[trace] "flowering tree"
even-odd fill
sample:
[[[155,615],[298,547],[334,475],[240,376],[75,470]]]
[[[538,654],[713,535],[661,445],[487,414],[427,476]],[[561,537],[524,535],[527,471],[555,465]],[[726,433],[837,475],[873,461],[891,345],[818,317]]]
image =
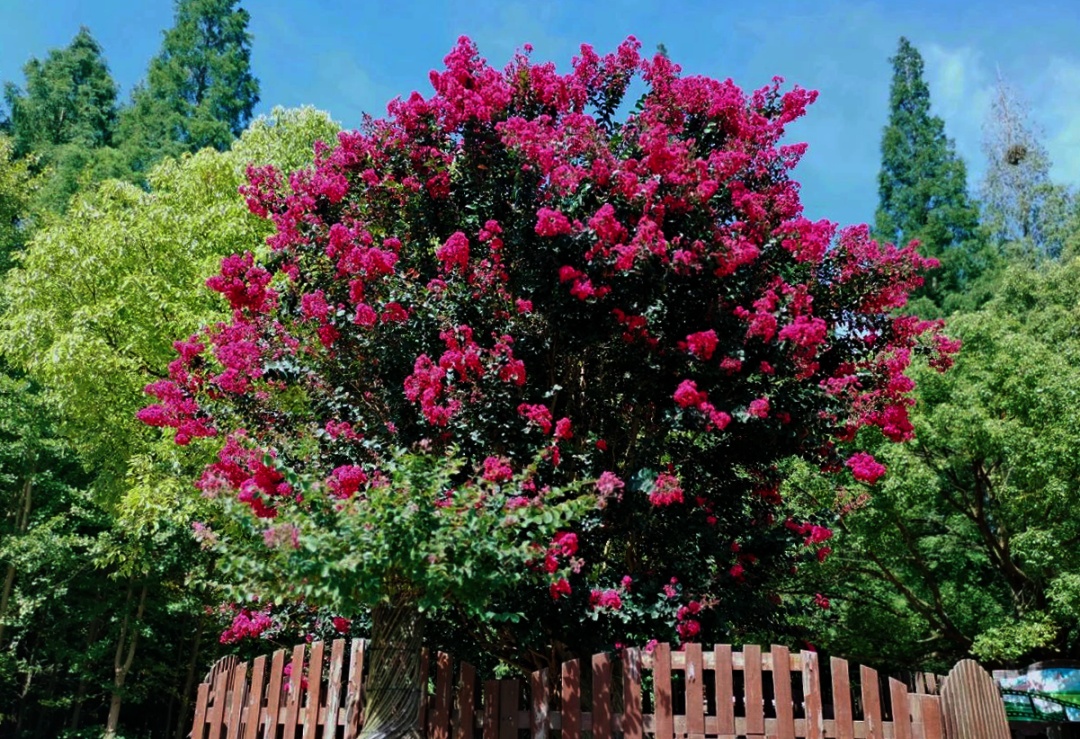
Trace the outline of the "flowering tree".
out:
[[[269,258],[261,265],[248,253],[227,258],[208,285],[228,298],[234,316],[179,342],[168,380],[148,386],[159,402],[140,413],[146,423],[173,428],[177,444],[218,435],[222,453],[198,484],[248,513],[221,542],[244,554],[233,559],[235,572],[264,590],[351,607],[372,605],[375,640],[398,644],[418,635],[421,610],[459,606],[486,619],[508,618],[522,601],[536,619],[603,617],[611,635],[632,633],[626,613],[661,614],[685,641],[697,637],[705,612],[722,613],[726,592],[755,584],[799,556],[825,557],[830,531],[818,522],[786,518],[776,463],[793,456],[871,484],[885,471],[870,455],[849,447],[859,428],[874,427],[894,442],[910,437],[908,363],[921,347],[943,368],[956,347],[931,323],[896,314],[930,262],[909,248],[876,244],[866,230],[804,219],[791,170],[806,147],[778,144],[786,125],[803,114],[815,93],[773,85],[747,95],[731,82],[684,76],[665,56],[642,60],[632,38],[604,58],[585,45],[568,75],[519,53],[502,73],[487,65],[464,37],[430,77],[436,93],[391,102],[388,115],[320,150],[315,167],[285,175],[271,168],[253,168],[242,192],[254,212],[275,222]],[[369,730],[404,732],[391,718],[414,710],[398,703],[392,710],[368,709]],[[626,88],[639,75],[647,89],[633,112],[617,121]],[[653,594],[673,604],[668,612],[644,607]]]

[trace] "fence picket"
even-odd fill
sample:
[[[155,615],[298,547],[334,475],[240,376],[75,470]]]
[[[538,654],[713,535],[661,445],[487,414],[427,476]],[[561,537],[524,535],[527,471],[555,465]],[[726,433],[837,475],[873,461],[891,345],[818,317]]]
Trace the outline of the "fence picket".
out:
[[[703,739],[705,732],[704,701],[704,662],[701,645],[697,643],[688,643],[685,648],[685,681],[686,707],[686,729],[689,739]]]
[[[622,716],[622,728],[624,739],[643,739],[643,724],[641,690],[641,654],[637,648],[628,648],[623,650],[622,661],[624,710]]]
[[[611,701],[611,693],[612,671],[610,656],[605,653],[592,655],[592,733],[593,739],[611,739],[612,732],[611,719],[612,714]]]
[[[548,717],[550,697],[548,687],[548,670],[545,668],[540,670],[532,672],[530,676],[530,734],[533,739],[547,739],[548,733]]]
[[[519,680],[515,679],[500,680],[499,713],[499,739],[517,739],[517,720],[521,685]]]
[[[743,650],[744,663],[743,667],[745,690],[746,732],[748,736],[763,736],[765,732],[764,709],[762,681],[762,658],[760,646],[756,645],[744,645]]]
[[[908,692],[905,684],[893,678],[889,678],[890,697],[892,709],[892,719],[894,726],[893,739],[911,739],[911,709]]]
[[[227,739],[239,739],[240,735],[242,708],[244,704],[247,685],[247,662],[241,662],[231,672],[230,680],[232,688],[230,692],[230,700],[227,727]]]
[[[735,705],[733,670],[733,658],[731,645],[722,644],[714,646],[715,672],[715,696],[717,715],[717,730],[721,739],[733,739],[736,730],[734,709]]]
[[[473,739],[474,733],[474,703],[476,676],[475,668],[470,664],[462,661],[459,678],[460,682],[457,696],[458,708],[454,722],[454,739]]]
[[[324,645],[321,640],[311,645],[308,661],[308,668],[306,698],[306,709],[303,714],[303,739],[315,739],[317,729],[319,713],[322,706],[322,680]]]
[[[804,705],[806,721],[805,735],[807,739],[824,739],[824,714],[823,710],[818,657],[817,653],[805,650],[801,652]]]
[[[344,639],[335,639],[332,643],[326,705],[326,710],[324,716],[324,732],[323,737],[336,737],[336,728],[339,723],[339,712],[341,697],[341,680],[343,671],[344,651]]]
[[[206,683],[201,683],[198,687],[197,692],[191,739],[204,739],[205,735],[207,707],[209,699],[209,692],[210,686]]]
[[[220,739],[222,729],[225,716],[224,712],[229,673],[221,670],[215,677],[214,684],[214,691],[207,719],[209,727],[209,739]]]
[[[562,668],[561,703],[561,739],[578,739],[581,733],[580,688],[580,661],[575,659],[563,663]]]
[[[784,646],[772,645],[770,651],[772,658],[772,672],[774,700],[777,723],[776,739],[795,739],[795,731],[791,677],[791,662],[789,649]]]
[[[451,657],[443,652],[438,652],[436,656],[436,677],[434,702],[429,725],[429,738],[434,739],[449,739],[449,717],[451,700],[452,680],[452,664]]]
[[[836,735],[837,739],[854,739],[855,735],[851,699],[849,667],[846,660],[833,657],[830,661],[833,691],[833,701]]]
[[[654,707],[655,739],[672,739],[674,735],[674,728],[672,678],[671,672],[672,666],[670,644],[663,643],[657,645],[653,653]]]
[[[356,739],[360,731],[363,700],[363,675],[366,647],[366,642],[362,639],[353,639],[350,648],[350,667],[346,699],[346,703],[344,739]]]
[[[867,739],[884,739],[882,723],[882,714],[880,700],[880,692],[877,671],[865,666],[860,666],[861,691]]]
[[[483,739],[499,739],[499,682],[494,680],[484,681],[484,706]]]

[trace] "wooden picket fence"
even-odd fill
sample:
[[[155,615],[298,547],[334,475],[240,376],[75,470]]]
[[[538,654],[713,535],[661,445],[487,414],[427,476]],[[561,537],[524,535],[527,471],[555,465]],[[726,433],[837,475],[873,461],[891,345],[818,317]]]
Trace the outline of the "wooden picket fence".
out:
[[[557,676],[540,669],[528,678],[478,681],[476,669],[443,653],[423,657],[422,668],[428,684],[417,720],[429,739],[544,739],[557,730],[561,739],[578,739],[586,732],[594,739],[639,739],[649,734],[659,739],[761,737],[780,739],[952,739],[961,733],[946,733],[938,675],[915,674],[911,686],[894,678],[883,679],[872,669],[861,665],[853,674],[845,659],[831,658],[825,665],[813,651],[790,652],[788,648],[719,645],[709,651],[690,643],[681,652],[659,643],[652,652],[626,648],[616,658],[606,653],[562,663]],[[365,641],[338,639],[327,650],[321,641],[257,658],[252,663],[222,662],[199,685],[192,739],[354,739],[362,729]],[[980,729],[979,739],[998,739],[993,730]],[[951,689],[959,696],[966,682]]]

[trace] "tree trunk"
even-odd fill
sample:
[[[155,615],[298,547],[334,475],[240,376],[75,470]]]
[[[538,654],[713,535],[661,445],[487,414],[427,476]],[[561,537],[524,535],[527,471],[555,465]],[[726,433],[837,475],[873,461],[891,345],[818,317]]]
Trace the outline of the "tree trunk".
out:
[[[361,736],[365,739],[422,739],[423,734],[418,725],[424,679],[420,674],[420,659],[423,640],[423,617],[414,605],[397,603],[377,606],[372,611],[372,642],[369,650],[370,670],[366,687],[363,730]]]
[[[19,535],[24,534],[28,528],[32,505],[33,469],[24,482],[19,509],[17,513],[15,532]],[[0,595],[0,648],[2,648],[5,626],[4,622],[9,608],[10,598],[16,573],[14,563],[9,563]]]
[[[127,637],[131,621],[129,607],[135,583],[130,583],[128,591],[125,613],[114,659],[114,682],[104,739],[115,739],[122,700],[122,692],[126,678],[133,662],[139,632],[138,627],[144,612],[148,587],[144,584],[142,588],[139,603],[131,630],[130,642]],[[124,650],[127,645],[127,652],[125,657]]]
[[[195,677],[201,645],[202,635],[204,629],[205,613],[200,613],[196,627],[194,639],[188,664],[182,696],[180,710],[174,734],[174,739],[183,739],[183,731],[189,720],[188,712],[195,683]]]

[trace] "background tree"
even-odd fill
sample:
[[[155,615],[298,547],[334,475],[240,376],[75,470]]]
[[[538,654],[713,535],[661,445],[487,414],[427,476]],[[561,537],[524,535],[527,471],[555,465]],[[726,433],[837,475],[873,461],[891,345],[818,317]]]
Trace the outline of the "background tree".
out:
[[[965,164],[955,154],[953,142],[946,137],[942,119],[931,114],[929,89],[923,78],[923,59],[908,39],[901,37],[896,56],[892,57],[893,76],[890,88],[889,118],[882,137],[882,167],[878,177],[880,201],[875,220],[874,237],[880,240],[903,245],[914,238],[920,242],[920,253],[941,261],[941,267],[929,274],[923,286],[914,293],[912,308],[923,315],[942,315],[963,304],[963,294],[987,266],[987,255],[979,226],[978,209],[968,196]]]
[[[1080,393],[1076,326],[1080,261],[1012,266],[994,283],[994,298],[978,311],[954,315],[949,326],[964,344],[954,369],[944,375],[918,368],[919,402],[913,415],[916,441],[880,451],[891,472],[870,498],[843,492],[835,555],[822,571],[810,572],[812,586],[829,595],[838,621],[820,637],[824,647],[859,659],[894,666],[947,665],[969,654],[987,663],[1020,667],[1039,659],[1080,656],[1080,626],[1075,605],[1080,601],[1080,557],[1076,556],[1080,522],[1074,490],[1080,467],[1075,451],[1080,445],[1080,427],[1069,410]],[[831,500],[836,491],[818,488],[816,495]]]
[[[46,209],[60,212],[80,185],[80,179],[101,179],[111,172],[86,173],[87,168],[95,169],[95,152],[111,144],[117,117],[117,88],[110,74],[100,46],[86,27],[82,27],[67,48],[51,50],[44,60],[32,59],[24,66],[25,83],[23,89],[10,82],[5,84],[5,99],[10,111],[9,127],[16,156],[23,157],[34,154],[36,166],[50,169],[50,176],[45,179],[39,198]]]
[[[144,172],[158,159],[207,147],[224,151],[247,125],[258,100],[259,86],[250,69],[251,37],[248,31],[249,14],[234,0],[177,0],[174,25],[164,35],[161,51],[151,62],[146,82],[134,91],[131,106],[122,112],[119,131],[124,150],[136,172]]]
[[[980,189],[983,222],[996,244],[1016,250],[1012,257],[1031,256],[1059,258],[1069,237],[1069,211],[1073,201],[1066,187],[1050,182],[1050,158],[1030,120],[1027,108],[999,74],[993,102],[984,127],[983,149],[987,160],[987,169]]]
[[[659,637],[693,640],[738,634],[772,595],[773,578],[797,561],[824,558],[829,530],[813,521],[786,519],[776,464],[792,455],[872,483],[885,469],[844,444],[860,426],[874,426],[896,441],[909,437],[907,363],[920,346],[943,368],[953,347],[933,323],[895,315],[925,263],[913,249],[877,245],[863,227],[837,233],[834,224],[803,219],[791,170],[804,148],[778,144],[787,124],[801,116],[815,94],[771,86],[747,95],[730,82],[686,77],[663,54],[643,61],[633,39],[602,59],[587,45],[567,76],[519,55],[500,74],[463,37],[432,77],[435,94],[392,103],[389,116],[345,135],[311,167],[287,176],[270,167],[252,170],[245,194],[253,211],[275,222],[269,255],[230,255],[207,285],[228,299],[232,317],[179,341],[168,379],[147,388],[159,401],[139,414],[149,424],[172,428],[178,445],[214,440],[221,451],[197,484],[234,514],[219,533],[227,565],[262,600],[300,598],[345,611],[372,606],[376,648],[407,651],[430,610],[477,622],[521,622],[540,633],[512,645],[518,651],[559,640],[579,651]],[[393,737],[415,722],[417,693],[396,687],[389,712],[381,690],[369,690],[366,732]],[[376,658],[372,680],[418,686],[414,664]],[[639,74],[647,85],[636,114],[622,123],[615,116],[626,88]],[[587,491],[588,513],[572,527],[562,491]],[[598,622],[583,634],[582,616]]]
[[[221,598],[203,588],[215,559],[192,538],[191,521],[201,519],[200,498],[190,494],[190,478],[206,463],[207,455],[159,443],[133,417],[142,402],[142,389],[170,354],[168,327],[209,321],[219,312],[198,290],[225,252],[265,239],[270,226],[248,212],[237,191],[249,162],[295,168],[312,159],[316,140],[332,139],[338,129],[324,113],[302,108],[255,121],[228,152],[208,151],[158,164],[148,175],[149,191],[116,181],[106,181],[74,199],[67,220],[48,220],[17,258],[0,294],[3,355],[12,373],[27,373],[41,389],[32,393],[28,380],[12,380],[11,413],[12,441],[0,438],[0,478],[11,516],[2,523],[13,533],[0,548],[0,576],[12,573],[2,649],[19,689],[4,693],[0,734],[12,729],[21,716],[35,719],[20,729],[41,737],[96,721],[114,731],[154,731],[161,736],[191,719],[184,704],[202,667],[214,655],[221,623],[203,612]],[[64,462],[17,463],[16,445],[33,427],[22,429],[20,419],[35,416],[63,439]],[[24,481],[33,473],[38,481],[30,518],[18,516]]]
[[[31,222],[31,203],[40,184],[40,178],[33,175],[31,168],[31,161],[27,159],[16,159],[14,151],[14,144],[8,136],[0,133],[0,275],[6,274],[11,265],[14,254],[21,249],[30,232]]]

